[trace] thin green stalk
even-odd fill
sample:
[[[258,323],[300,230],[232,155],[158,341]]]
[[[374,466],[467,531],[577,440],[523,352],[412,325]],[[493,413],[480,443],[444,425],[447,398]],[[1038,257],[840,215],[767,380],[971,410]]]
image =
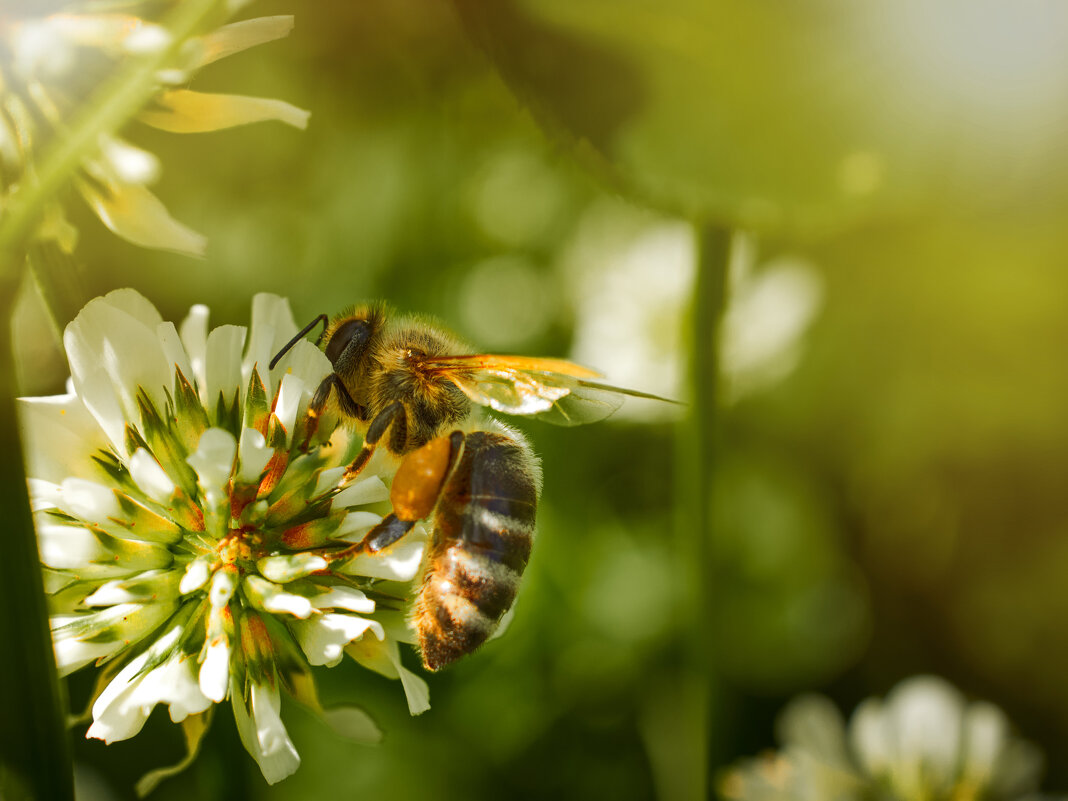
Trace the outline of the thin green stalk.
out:
[[[690,444],[694,485],[699,491],[690,498],[690,512],[695,544],[694,563],[700,575],[696,576],[697,604],[701,620],[707,620],[707,613],[711,608],[713,585],[706,573],[714,567],[711,494],[715,466],[720,445],[720,329],[726,304],[728,271],[732,250],[733,234],[728,229],[706,225],[698,230],[698,255],[693,304],[690,322],[692,333],[692,352],[690,370],[692,412],[688,422],[688,437]],[[715,645],[706,640],[701,647],[705,654],[704,662],[708,662]]]
[[[138,113],[158,90],[158,72],[172,61],[177,51],[188,38],[207,26],[208,20],[219,13],[220,0],[182,0],[163,24],[171,36],[170,46],[131,60],[85,102],[71,124],[57,134],[34,166],[34,179],[24,181],[8,200],[0,217],[0,270],[7,281],[19,273],[27,243],[33,235],[45,204],[63,190],[77,170],[83,159],[99,147],[99,135],[117,131]],[[50,274],[37,273],[45,299],[62,294],[62,287],[50,286],[58,280]],[[66,322],[52,309],[60,328]]]
[[[721,367],[720,360],[722,324],[727,303],[730,266],[736,251],[739,234],[722,227],[704,226],[698,233],[698,259],[692,316],[693,350],[690,372],[695,414],[690,419],[690,434],[696,491],[692,500],[695,574],[692,578],[696,590],[694,608],[698,615],[696,629],[701,635],[695,639],[691,662],[702,670],[706,683],[706,706],[708,738],[703,756],[711,774],[725,762],[728,744],[723,740],[729,731],[730,700],[717,672],[718,644],[712,622],[723,599],[719,589],[723,583],[714,525],[713,489],[722,451]]]
[[[0,447],[6,458],[0,461],[0,506],[5,518],[5,546],[0,568],[0,642],[6,643],[8,658],[0,661],[0,709],[4,710],[4,726],[0,727],[0,796],[9,801],[73,801],[73,773],[64,710],[66,705],[56,672],[35,533],[29,505],[15,405],[16,383],[10,319],[17,285],[26,261],[27,250],[46,204],[66,187],[85,157],[98,147],[100,136],[120,129],[150,100],[158,88],[157,72],[173,60],[178,48],[220,11],[220,0],[184,0],[164,23],[172,38],[168,48],[131,60],[88,100],[70,125],[59,132],[34,165],[33,180],[26,180],[6,200],[0,222],[0,322],[6,329],[0,348]],[[68,263],[40,258],[40,250],[34,264],[35,277],[58,330],[71,317],[77,302],[71,298],[75,277],[69,274]]]
[[[711,767],[720,761],[712,710],[721,706],[722,695],[715,669],[716,643],[710,623],[715,602],[716,568],[711,502],[714,473],[720,445],[719,334],[726,303],[728,270],[733,238],[729,229],[713,226],[697,227],[697,265],[686,339],[690,341],[689,386],[689,414],[680,428],[677,468],[677,551],[687,590],[680,614],[685,639],[673,685],[676,708],[672,717],[681,730],[677,736],[679,746],[674,750],[669,782],[658,781],[662,801],[703,801],[711,796]]]
[[[29,262],[34,282],[48,312],[54,337],[58,347],[62,348],[62,335],[65,324],[74,318],[89,299],[83,272],[72,256],[63,252],[56,243],[49,241],[34,242],[29,251]]]
[[[73,798],[73,777],[69,742],[64,717],[65,701],[58,681],[49,630],[36,540],[27,493],[15,407],[16,384],[10,329],[14,292],[8,286],[0,294],[0,318],[7,334],[0,349],[0,447],[6,458],[0,459],[0,505],[4,518],[4,549],[0,564],[0,642],[5,643],[6,658],[0,661],[0,707],[3,711],[4,725],[0,727],[0,797],[12,801],[27,799],[65,801]]]

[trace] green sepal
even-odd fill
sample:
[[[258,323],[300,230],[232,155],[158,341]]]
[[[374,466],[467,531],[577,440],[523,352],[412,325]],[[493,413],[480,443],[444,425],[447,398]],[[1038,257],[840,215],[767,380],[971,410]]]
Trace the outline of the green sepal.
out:
[[[169,604],[159,603],[137,604],[120,604],[83,615],[52,628],[53,639],[72,637],[84,642],[124,642],[127,647],[153,631],[171,615],[177,607],[177,603]]]
[[[190,622],[200,606],[205,603],[204,599],[190,599],[183,603],[171,617],[159,629],[169,632],[176,628],[180,630],[176,636],[172,637],[164,635],[147,647],[148,657],[133,678],[144,675],[162,664],[173,655],[183,649]]]
[[[196,493],[196,474],[186,461],[189,453],[182,442],[178,439],[173,429],[163,418],[143,388],[139,387],[136,398],[143,434],[150,446],[150,450],[172,481],[194,497]]]
[[[240,410],[239,401],[240,393],[239,389],[235,389],[229,401],[220,389],[215,405],[213,425],[228,431],[239,439],[240,429]]]
[[[165,549],[159,547],[154,543],[116,538],[97,526],[84,525],[93,535],[102,548],[107,551],[110,557],[90,560],[90,564],[109,565],[116,564],[128,571],[157,569],[169,567],[173,561],[173,555]]]
[[[275,645],[274,660],[278,675],[283,687],[295,695],[297,690],[303,690],[299,679],[294,679],[293,676],[306,677],[310,682],[312,670],[303,651],[288,628],[281,620],[271,616],[265,616],[264,621]],[[311,691],[312,697],[316,699],[314,682],[312,681]],[[299,696],[298,701],[304,702]],[[303,695],[307,696],[306,689]]]
[[[248,504],[243,507],[238,521],[238,527],[249,527],[262,528],[268,509],[268,505],[266,500],[259,500]]]
[[[76,581],[54,593],[47,593],[45,599],[49,615],[66,614],[76,611],[81,611],[85,609],[83,603],[85,598],[92,594],[99,587],[100,581]]]
[[[124,446],[128,454],[132,456],[138,450],[143,449],[155,458],[148,443],[139,431],[131,424],[127,422],[124,429]]]
[[[159,543],[173,543],[182,539],[182,527],[119,490],[115,488],[113,492],[118,502],[123,515],[122,519],[110,518],[113,522],[127,530],[126,536],[141,540]]]
[[[208,416],[195,389],[176,365],[174,384],[175,393],[174,400],[174,420],[175,428],[187,454],[195,451],[202,434],[210,425]]]
[[[133,481],[126,467],[116,455],[110,451],[101,449],[90,457],[93,462],[97,464],[107,477],[110,482],[127,490],[140,493],[139,489]],[[127,442],[129,442],[129,432],[127,432]],[[127,450],[132,454],[134,450]]]
[[[293,521],[283,529],[265,530],[266,541],[286,549],[298,551],[321,547],[331,542],[333,536],[347,515],[347,510],[330,511],[329,500],[323,504],[313,504],[308,508],[319,507],[324,513],[302,522]]]
[[[180,641],[180,648],[186,653],[191,654],[195,653],[200,654],[207,639],[207,619],[208,611],[211,607],[206,595],[202,593],[190,596],[189,601],[195,603],[194,612],[186,626]]]
[[[84,521],[68,513],[56,508],[42,510],[39,514],[43,516],[66,524],[81,526],[87,525]]]
[[[190,495],[180,487],[176,486],[168,502],[167,511],[170,517],[184,529],[194,532],[203,532],[205,528],[205,522],[203,512]]]
[[[275,676],[275,656],[276,650],[268,623],[272,620],[270,615],[265,615],[246,609],[240,615],[237,621],[240,647],[248,679],[256,684],[273,683]]]
[[[271,407],[266,393],[266,389],[259,375],[258,371],[254,366],[250,377],[243,410],[242,427],[258,431],[266,437],[268,429],[268,421],[271,415]]]
[[[91,606],[110,606],[116,603],[153,603],[162,599],[171,600],[179,596],[178,588],[181,578],[181,571],[173,569],[140,572],[131,578],[117,579],[101,584],[93,582],[93,591],[108,589],[120,590],[129,596],[118,602],[102,604],[91,604]],[[87,600],[93,593],[86,595]]]
[[[298,515],[304,513],[317,486],[319,476],[326,462],[317,455],[305,455],[291,462],[278,484],[268,497],[270,503],[265,522],[266,526],[277,526],[291,521]],[[329,511],[329,500],[327,497],[327,506],[325,511]]]
[[[52,594],[57,593],[76,583],[80,580],[78,576],[73,574],[67,570],[50,568],[42,566],[41,570],[44,586],[44,590],[46,594]]]
[[[269,497],[274,494],[279,483],[288,476],[290,461],[290,455],[286,447],[286,434],[284,428],[272,413],[268,426],[268,431],[265,437],[266,445],[274,450],[274,454],[268,462],[258,488],[258,497]]]

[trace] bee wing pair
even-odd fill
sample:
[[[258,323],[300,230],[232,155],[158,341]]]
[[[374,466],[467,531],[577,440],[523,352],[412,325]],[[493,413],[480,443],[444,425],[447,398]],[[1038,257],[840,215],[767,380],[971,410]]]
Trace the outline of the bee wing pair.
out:
[[[608,417],[621,405],[625,396],[644,398],[675,403],[659,396],[597,383],[586,379],[600,377],[599,373],[565,360],[549,358],[485,354],[426,358],[423,368],[442,374],[452,382],[473,402],[506,414],[534,416],[556,425],[571,426],[595,422]]]

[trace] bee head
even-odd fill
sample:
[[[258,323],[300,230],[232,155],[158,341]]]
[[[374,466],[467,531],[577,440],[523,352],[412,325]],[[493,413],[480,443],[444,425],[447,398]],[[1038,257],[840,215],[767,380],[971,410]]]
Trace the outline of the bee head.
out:
[[[321,341],[325,354],[337,372],[357,369],[361,366],[373,340],[382,329],[386,313],[385,309],[380,303],[356,308],[342,313],[333,319],[323,334]]]

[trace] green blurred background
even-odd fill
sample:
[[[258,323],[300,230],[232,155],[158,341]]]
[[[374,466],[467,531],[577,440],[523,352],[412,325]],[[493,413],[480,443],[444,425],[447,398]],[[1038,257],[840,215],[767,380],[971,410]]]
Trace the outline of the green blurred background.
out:
[[[982,60],[946,52],[912,77],[882,69],[857,19],[840,19],[826,40],[812,36],[821,15],[767,22],[768,3],[717,5],[728,32],[702,38],[700,3],[674,2],[697,23],[641,27],[641,5],[546,4],[544,22],[519,1],[482,14],[474,3],[382,2],[298,4],[269,0],[250,11],[298,14],[292,36],[212,66],[193,81],[197,89],[280,97],[313,112],[307,132],[266,124],[207,135],[177,136],[134,125],[127,136],[163,158],[159,195],[174,215],[210,238],[205,260],[143,250],[116,239],[84,208],[72,213],[90,294],[133,285],[176,321],[196,302],[210,305],[213,323],[246,323],[252,293],[269,290],[289,297],[299,322],[371,297],[435,317],[482,349],[569,357],[603,370],[612,383],[688,399],[697,231],[706,226],[757,228],[738,243],[721,339],[720,407],[674,410],[638,401],[604,424],[571,430],[521,423],[544,461],[545,485],[536,550],[509,634],[430,681],[432,711],[410,719],[398,687],[349,663],[319,673],[324,701],[363,703],[387,733],[380,748],[353,747],[292,704],[283,713],[304,762],[292,779],[269,789],[241,748],[223,707],[195,765],[152,797],[469,799],[685,797],[674,761],[695,746],[687,712],[709,703],[713,765],[772,746],[773,716],[792,693],[818,688],[846,708],[916,672],[941,673],[970,694],[994,700],[1050,757],[1049,790],[1068,790],[1068,593],[1068,286],[1064,156],[1052,144],[1068,116],[1061,85],[1037,86],[1027,71],[996,85],[1012,58],[965,27]],[[180,732],[158,708],[142,736],[110,746],[74,735],[79,772],[107,798],[129,798],[140,774],[181,754]],[[17,327],[24,394],[58,392],[67,372],[34,303],[24,304]],[[693,607],[690,511],[694,492],[709,501],[713,523],[703,575],[712,609]],[[716,470],[707,488],[688,480],[689,415],[717,420]],[[1028,69],[1044,75],[1061,64],[1040,56],[1066,29],[1062,17],[1028,30],[996,33],[1028,43]],[[706,647],[711,654],[712,701],[691,660]],[[649,67],[663,53],[686,80],[673,85]],[[822,162],[842,165],[837,183],[817,177]],[[89,694],[89,676],[71,678],[75,701]],[[940,80],[964,110],[939,106]],[[951,84],[959,61],[969,84]]]

